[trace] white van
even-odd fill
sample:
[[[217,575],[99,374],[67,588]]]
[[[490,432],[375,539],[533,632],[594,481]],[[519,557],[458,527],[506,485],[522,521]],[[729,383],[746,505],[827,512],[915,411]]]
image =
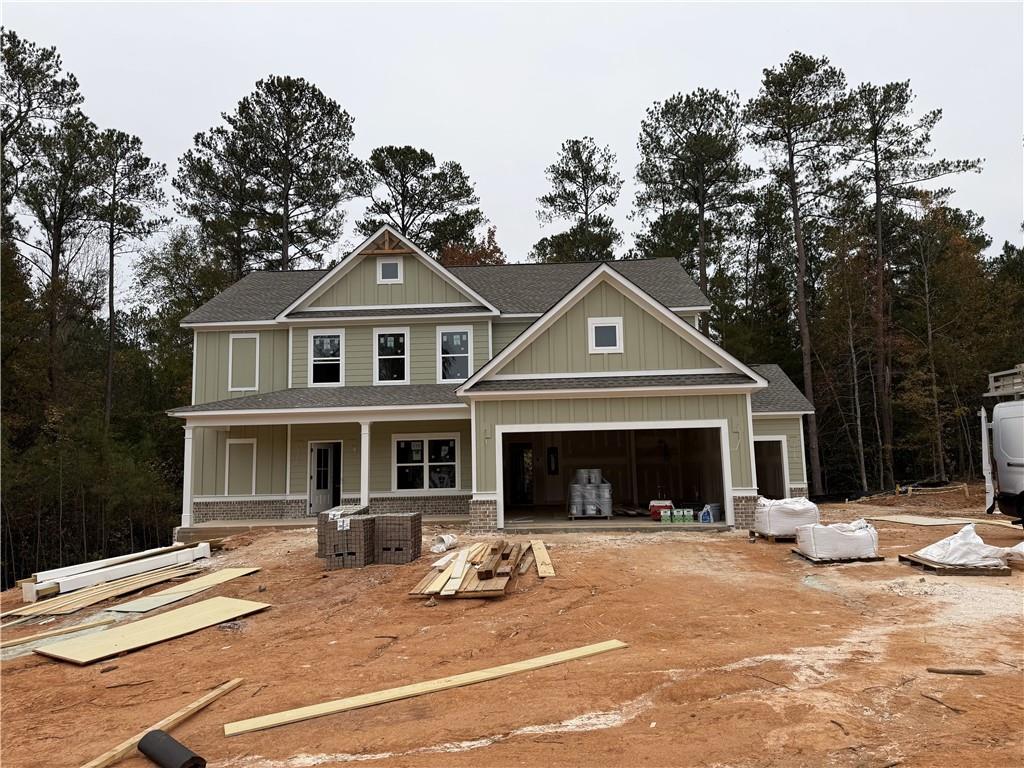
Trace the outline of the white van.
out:
[[[988,450],[983,450],[983,457],[986,481],[987,511],[992,512],[996,505],[1003,514],[1024,520],[1024,399],[997,403],[993,409],[991,423],[991,461],[986,461]],[[988,436],[983,432],[983,448],[989,448]],[[985,416],[983,408],[982,412],[983,424]]]

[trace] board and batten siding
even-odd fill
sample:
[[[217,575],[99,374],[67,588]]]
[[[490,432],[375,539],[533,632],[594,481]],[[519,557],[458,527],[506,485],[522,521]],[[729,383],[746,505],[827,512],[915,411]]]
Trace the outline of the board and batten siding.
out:
[[[287,427],[279,425],[267,426],[244,426],[232,427],[228,430],[198,427],[193,429],[193,493],[197,496],[220,496],[225,494],[226,440],[256,438],[256,495],[280,495],[285,493],[286,485],[285,481],[287,460]]]
[[[744,394],[560,399],[478,400],[475,404],[476,453],[477,462],[477,492],[485,493],[496,492],[495,427],[499,425],[520,425],[601,422],[651,422],[651,428],[658,428],[658,422],[692,420],[728,419],[728,434],[733,488],[748,488],[752,486],[751,437],[748,430],[747,399]]]
[[[608,283],[601,283],[583,297],[547,329],[534,339],[496,373],[503,374],[535,374],[696,369],[720,368],[720,364],[703,353],[656,317]],[[588,341],[588,319],[598,317],[622,317],[623,353],[590,353]]]
[[[496,355],[506,347],[518,336],[532,324],[535,320],[511,320],[507,321],[495,320],[492,325],[493,331],[493,354]]]
[[[790,485],[801,485],[806,484],[804,458],[802,452],[801,426],[802,417],[798,415],[775,417],[760,417],[755,413],[752,418],[754,435],[756,437],[785,435],[786,439],[787,455]]]
[[[409,328],[408,356],[410,369],[410,384],[437,384],[437,327],[472,327],[473,345],[472,367],[474,371],[488,361],[489,323],[485,321],[465,322],[455,320],[444,322],[416,323],[382,320],[373,324],[324,324],[323,329],[345,329],[345,386],[373,386],[373,328]],[[292,342],[292,387],[308,387],[309,351],[309,327],[294,327]]]
[[[306,495],[308,491],[308,484],[310,472],[309,461],[309,442],[342,442],[342,496],[357,497],[360,493],[360,424],[351,422],[333,424],[298,424],[292,426],[291,477],[290,491],[294,495]]]
[[[369,255],[365,256],[308,304],[308,308],[347,307],[389,305],[445,304],[478,303],[421,261],[419,257],[411,253],[396,252],[388,255]],[[402,258],[403,282],[394,284],[377,284],[377,262],[378,258]]]
[[[287,388],[288,344],[288,333],[286,329],[259,331],[259,379],[256,391],[229,391],[229,348],[231,331],[200,331],[195,334],[195,403],[199,404]]]

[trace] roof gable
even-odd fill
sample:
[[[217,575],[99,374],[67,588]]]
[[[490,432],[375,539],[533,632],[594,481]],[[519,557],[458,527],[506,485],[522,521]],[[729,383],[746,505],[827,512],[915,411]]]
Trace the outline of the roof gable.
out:
[[[365,240],[335,267],[278,314],[278,319],[287,318],[292,312],[342,310],[389,307],[421,308],[426,307],[482,307],[496,315],[497,309],[479,294],[430,257],[409,240],[389,226],[385,226]],[[402,281],[394,284],[379,284],[377,278],[377,257],[401,259]]]
[[[688,344],[698,356],[692,360],[711,360],[716,371],[745,374],[760,388],[766,385],[765,379],[717,345],[607,264],[601,264],[510,344],[466,381],[459,390],[460,394],[468,393],[477,382],[501,376],[506,366],[544,334],[555,327],[559,321],[590,294],[607,283],[627,299],[673,332],[675,336]],[[627,371],[626,367],[616,371]]]

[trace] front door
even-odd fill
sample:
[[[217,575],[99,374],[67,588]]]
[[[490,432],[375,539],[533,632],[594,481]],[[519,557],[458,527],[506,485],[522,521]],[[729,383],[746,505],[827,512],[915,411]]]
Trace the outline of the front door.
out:
[[[309,492],[310,510],[313,515],[332,507],[333,496],[335,467],[334,454],[336,443],[310,443],[309,468]]]

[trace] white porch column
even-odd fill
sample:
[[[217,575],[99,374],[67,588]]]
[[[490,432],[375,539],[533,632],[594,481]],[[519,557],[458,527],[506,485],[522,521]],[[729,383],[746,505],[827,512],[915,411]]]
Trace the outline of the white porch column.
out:
[[[192,486],[193,452],[193,426],[184,426],[184,453],[183,476],[183,489],[181,527],[190,527],[192,523]]]
[[[360,502],[361,506],[369,506],[369,478],[370,456],[370,421],[360,421]]]

